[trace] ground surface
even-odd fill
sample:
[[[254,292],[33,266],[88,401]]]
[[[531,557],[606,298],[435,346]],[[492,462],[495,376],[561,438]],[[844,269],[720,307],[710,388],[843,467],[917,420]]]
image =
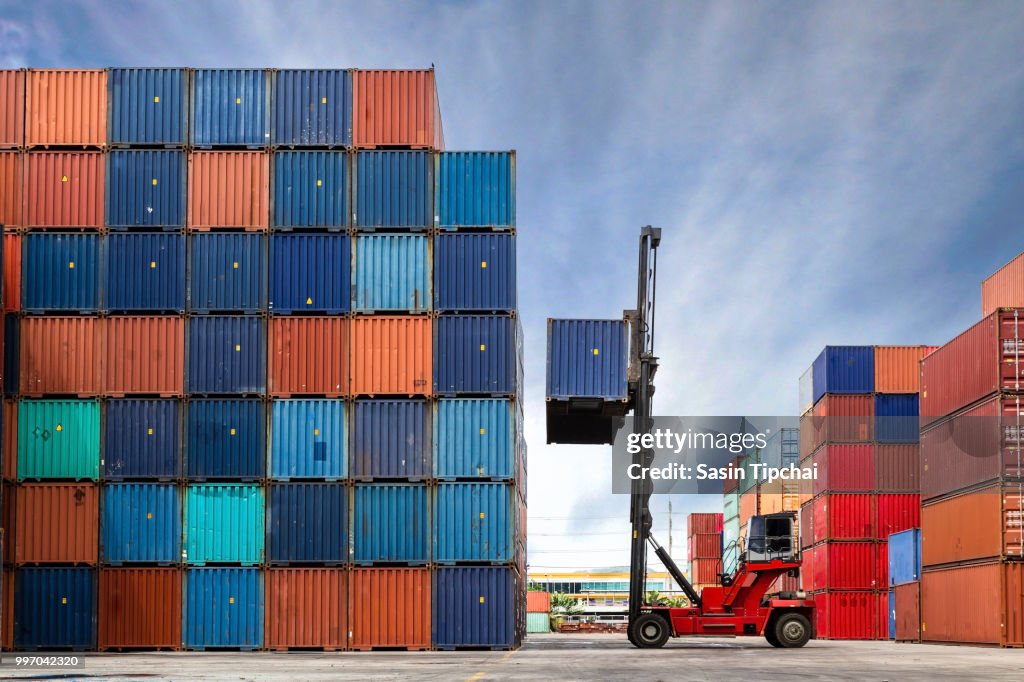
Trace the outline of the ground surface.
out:
[[[447,680],[626,680],[633,682],[648,680],[807,680],[1024,680],[1024,651],[882,642],[812,642],[801,650],[776,650],[759,638],[689,638],[673,640],[662,650],[635,650],[622,635],[587,634],[531,635],[522,649],[514,652],[220,653],[89,654],[84,669],[62,672],[62,679],[150,679],[161,677],[183,680]],[[43,678],[39,671],[18,671],[0,667],[0,677]]]

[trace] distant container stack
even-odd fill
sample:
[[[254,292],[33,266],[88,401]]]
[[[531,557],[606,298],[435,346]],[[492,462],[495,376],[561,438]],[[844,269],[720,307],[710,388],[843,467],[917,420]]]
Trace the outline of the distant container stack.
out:
[[[689,578],[695,589],[699,594],[704,587],[721,585],[720,575],[723,571],[722,555],[723,529],[723,513],[690,513],[687,518],[687,559],[689,566]]]

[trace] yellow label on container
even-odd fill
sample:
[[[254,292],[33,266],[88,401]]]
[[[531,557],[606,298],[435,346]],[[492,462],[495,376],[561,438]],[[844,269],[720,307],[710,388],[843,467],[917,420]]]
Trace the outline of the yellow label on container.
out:
[[[487,263],[486,261],[482,261],[481,264],[481,268],[486,269],[487,267]]]
[[[74,261],[70,261],[72,262],[69,262],[69,269],[74,269],[75,265]]]
[[[62,430],[62,425],[58,424],[55,429],[57,432],[61,432]]]
[[[152,185],[154,186],[158,185],[158,179],[154,178],[152,180]]]
[[[316,186],[319,187],[323,186],[322,185],[322,180],[320,179],[319,178],[316,182]]]
[[[148,514],[147,512],[147,519],[150,520],[154,517],[150,511]]]
[[[236,344],[235,349],[236,352],[240,352],[241,348],[240,344]]]
[[[156,261],[151,261],[150,266],[151,269],[155,269],[156,267]]]
[[[159,103],[160,99],[159,96],[154,96],[153,101],[155,103]]]
[[[486,348],[485,344],[481,344],[480,347],[480,351],[485,351],[486,349]]]
[[[327,103],[327,98],[325,97],[323,97],[321,101],[323,105]]]
[[[479,599],[479,603],[483,604],[484,602],[485,604],[485,598],[484,596],[480,596]]]
[[[599,350],[595,348],[594,350],[593,348],[593,354],[594,356],[598,356],[599,354]]]
[[[241,104],[241,98],[236,98],[236,104]]]
[[[62,597],[61,603],[66,605],[68,602],[67,597]]]
[[[314,431],[314,436],[319,436],[320,432],[318,428],[315,428]]]
[[[68,177],[67,175],[63,175],[61,181],[63,183],[67,183],[68,181]]]
[[[232,436],[236,435],[236,430],[235,428],[231,428],[229,433]]]
[[[306,303],[307,305],[311,305],[312,304],[312,300],[311,297],[307,297]]]
[[[485,513],[480,511],[479,516],[480,519],[484,519],[485,517]]]
[[[229,604],[234,604],[235,602],[235,598],[233,597],[229,597]]]
[[[480,435],[485,435],[485,431],[486,432],[485,428],[480,428],[479,431]]]
[[[234,269],[238,269],[239,265],[237,261],[235,262],[233,262],[233,267]]]
[[[150,429],[149,427],[147,435],[153,435],[154,431],[151,427]]]

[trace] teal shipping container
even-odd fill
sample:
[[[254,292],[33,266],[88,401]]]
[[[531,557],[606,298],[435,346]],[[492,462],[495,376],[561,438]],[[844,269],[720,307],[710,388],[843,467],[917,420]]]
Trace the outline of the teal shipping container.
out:
[[[505,399],[442,399],[437,401],[434,413],[434,476],[441,479],[478,478],[493,479],[512,479],[514,472],[513,401]]]
[[[513,228],[516,222],[515,152],[464,151],[460,152],[440,152],[436,157],[435,190],[435,226],[445,229],[465,227],[496,227]]]
[[[353,556],[355,563],[426,563],[428,556],[429,513],[427,487],[422,484],[368,484],[355,486],[353,533]]]
[[[286,399],[271,401],[271,441],[270,478],[277,480],[304,479],[338,480],[346,477],[348,472],[348,442],[345,401],[336,399]]]
[[[430,241],[427,237],[419,235],[379,234],[357,236],[354,259],[355,263],[352,280],[353,309],[361,312],[384,311],[398,311],[421,312],[431,309],[432,263]]]
[[[245,565],[256,565],[264,561],[265,498],[263,488],[255,484],[197,484],[186,487],[185,520],[185,562],[192,565],[200,565],[210,563],[237,563]]]
[[[526,630],[527,634],[541,634],[551,632],[550,623],[550,613],[526,613]]]
[[[98,480],[100,464],[100,402],[93,400],[21,400],[18,405],[17,474],[19,481],[45,479],[76,480]]]
[[[433,510],[433,561],[437,563],[478,562],[502,563],[511,561],[513,557],[513,529],[515,522],[512,510],[514,487],[503,483],[441,483],[436,488]]]
[[[178,488],[175,484],[155,483],[126,483],[107,485],[103,489],[101,525],[101,545],[103,561],[108,564],[119,564],[135,562],[175,564],[181,560],[181,513]]]

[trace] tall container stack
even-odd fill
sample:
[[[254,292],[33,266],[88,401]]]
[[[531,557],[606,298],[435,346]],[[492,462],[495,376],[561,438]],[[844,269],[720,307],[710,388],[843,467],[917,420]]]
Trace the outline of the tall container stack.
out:
[[[778,479],[769,483],[758,480],[756,484],[757,506],[757,513],[761,515],[785,512],[798,512],[800,508],[802,487],[799,481]],[[772,468],[783,468],[791,466],[798,466],[800,458],[799,428],[780,428],[768,437],[766,445],[759,454],[758,461]],[[801,589],[799,576],[779,576],[769,593],[792,592]]]
[[[690,513],[687,518],[687,556],[690,580],[698,594],[704,587],[721,585],[720,576],[723,569],[722,555],[723,531],[723,513]]]
[[[723,520],[722,543],[722,572],[732,575],[738,567],[744,539],[741,534],[740,503],[740,481],[733,478],[723,480]],[[739,456],[732,461],[733,468],[742,468],[743,457]]]

